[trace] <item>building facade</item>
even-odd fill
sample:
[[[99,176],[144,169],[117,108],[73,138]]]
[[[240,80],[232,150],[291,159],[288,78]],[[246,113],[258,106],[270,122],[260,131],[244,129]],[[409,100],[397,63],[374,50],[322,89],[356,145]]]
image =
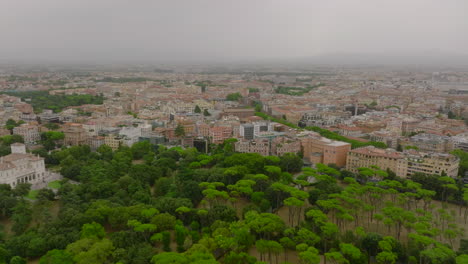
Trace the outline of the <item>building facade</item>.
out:
[[[452,177],[457,177],[459,165],[459,159],[454,155],[443,153],[427,153],[414,150],[409,150],[402,153],[392,149],[380,149],[370,146],[350,150],[348,153],[346,167],[347,170],[357,173],[359,168],[364,167],[376,166],[384,170],[389,169],[396,173],[397,176],[405,178],[415,173],[421,173],[433,175],[445,175]]]
[[[304,134],[299,136],[304,156],[305,159],[314,164],[320,163],[327,164],[335,164],[340,167],[342,167],[346,165],[348,151],[351,149],[351,144],[339,141],[334,141],[320,136],[314,133],[310,133],[308,134]]]
[[[38,127],[34,125],[24,124],[21,125],[13,129],[13,134],[22,136],[26,144],[33,144],[37,143],[40,139],[40,136]]]
[[[46,172],[44,158],[26,153],[25,144],[15,143],[11,145],[11,154],[1,157],[0,158],[0,184],[8,184],[13,188],[20,183],[29,183],[33,184],[45,180]]]

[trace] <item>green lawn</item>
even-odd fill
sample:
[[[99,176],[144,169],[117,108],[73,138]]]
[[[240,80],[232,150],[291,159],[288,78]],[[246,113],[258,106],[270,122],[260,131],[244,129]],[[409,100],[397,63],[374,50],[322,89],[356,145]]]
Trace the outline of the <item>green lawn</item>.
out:
[[[26,198],[33,200],[36,200],[39,190],[30,190],[30,191],[26,196]]]
[[[53,181],[48,183],[48,187],[54,189],[59,189],[61,186],[61,184],[59,180],[55,180],[57,181]]]

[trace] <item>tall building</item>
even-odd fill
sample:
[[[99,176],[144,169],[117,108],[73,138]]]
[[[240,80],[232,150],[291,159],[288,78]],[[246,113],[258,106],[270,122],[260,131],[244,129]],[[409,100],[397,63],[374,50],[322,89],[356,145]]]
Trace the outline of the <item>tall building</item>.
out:
[[[31,183],[33,184],[39,182],[44,181],[46,174],[44,158],[33,155],[26,152],[25,145],[20,143],[15,143],[11,145],[11,154],[1,157],[0,158],[0,184],[9,184],[13,188],[20,183]]]

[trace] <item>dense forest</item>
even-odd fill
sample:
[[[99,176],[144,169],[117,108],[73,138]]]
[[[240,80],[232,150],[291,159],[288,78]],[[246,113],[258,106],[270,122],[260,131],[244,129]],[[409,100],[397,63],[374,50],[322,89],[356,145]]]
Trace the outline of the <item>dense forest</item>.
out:
[[[87,94],[57,95],[51,95],[46,91],[30,91],[26,92],[9,92],[6,94],[13,96],[20,97],[23,101],[26,100],[31,104],[33,108],[35,113],[41,113],[45,109],[53,110],[56,113],[61,111],[65,108],[71,106],[79,106],[87,104],[103,104],[104,97],[100,95],[99,96],[95,96]]]
[[[75,146],[50,152],[38,150],[34,152],[45,157],[49,169],[61,172],[65,179],[51,188],[39,190],[33,197],[28,196],[30,186],[22,183],[12,190],[8,185],[0,185],[0,209],[2,227],[0,249],[0,263],[81,264],[115,263],[126,264],[156,263],[161,264],[214,264],[295,263],[308,264],[321,263],[350,264],[373,263],[456,264],[467,263],[468,243],[466,230],[468,190],[453,178],[427,175],[415,175],[408,179],[397,178],[392,171],[383,171],[376,167],[360,169],[357,175],[330,165],[317,164],[316,168],[304,168],[300,157],[294,154],[287,154],[281,157],[234,153],[232,141],[227,141],[206,154],[195,150],[151,145],[147,142],[140,142],[130,147],[120,147],[116,152],[104,145],[93,153],[88,146]]]

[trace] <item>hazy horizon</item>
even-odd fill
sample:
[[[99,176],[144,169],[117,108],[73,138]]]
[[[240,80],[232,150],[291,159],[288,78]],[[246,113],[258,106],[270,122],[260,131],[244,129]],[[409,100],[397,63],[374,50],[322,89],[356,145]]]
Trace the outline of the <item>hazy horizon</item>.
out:
[[[0,4],[0,30],[2,37],[0,44],[0,62],[75,62],[79,63],[136,62],[227,62],[289,60],[341,63],[351,62],[364,63],[379,63],[468,64],[468,34],[467,1],[457,0],[440,1],[436,0],[389,1],[377,0],[333,0],[325,1],[287,0],[249,0],[229,1],[225,0],[175,1],[84,0],[78,1],[48,0],[3,0]]]

